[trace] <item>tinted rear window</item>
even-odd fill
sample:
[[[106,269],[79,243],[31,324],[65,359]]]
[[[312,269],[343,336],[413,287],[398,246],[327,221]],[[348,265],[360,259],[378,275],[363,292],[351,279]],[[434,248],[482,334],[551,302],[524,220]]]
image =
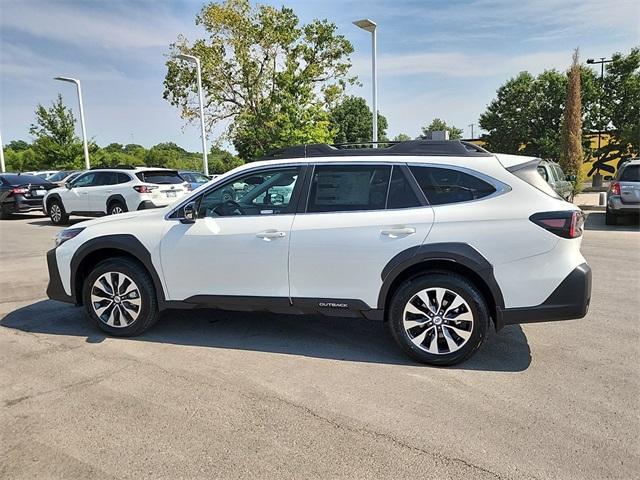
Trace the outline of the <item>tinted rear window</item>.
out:
[[[640,165],[627,165],[623,170],[619,180],[622,181],[627,181],[640,182]]]
[[[26,175],[8,174],[6,175],[1,175],[4,181],[3,183],[13,186],[28,184],[47,184],[51,183],[37,176],[31,175]]]
[[[488,196],[496,191],[493,186],[477,177],[461,171],[452,169],[436,167],[424,167],[412,166],[410,169],[424,193],[428,201],[432,205],[438,205],[456,203],[470,201],[482,198]],[[542,179],[535,169],[535,173],[542,181]]]
[[[136,173],[136,176],[142,181],[146,183],[159,184],[179,184],[184,183],[184,179],[176,172],[168,171],[145,171]]]

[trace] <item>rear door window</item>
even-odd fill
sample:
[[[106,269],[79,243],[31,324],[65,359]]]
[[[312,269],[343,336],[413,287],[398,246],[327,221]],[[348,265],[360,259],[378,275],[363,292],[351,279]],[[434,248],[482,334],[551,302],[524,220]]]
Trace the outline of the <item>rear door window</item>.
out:
[[[385,165],[376,166],[370,165],[317,165],[314,169],[309,194],[306,211],[311,213],[359,211],[368,210],[385,210],[391,170],[391,166]]]
[[[412,166],[410,169],[423,192],[431,205],[438,205],[456,203],[470,201],[480,199],[494,193],[496,190],[492,185],[477,177],[461,171],[447,168],[433,167]]]
[[[180,184],[185,182],[180,176],[177,171],[144,171],[136,173],[136,175],[142,182],[154,184]]]
[[[387,203],[387,208],[390,209],[409,208],[418,207],[422,205],[416,194],[411,186],[402,169],[395,165],[393,168]]]

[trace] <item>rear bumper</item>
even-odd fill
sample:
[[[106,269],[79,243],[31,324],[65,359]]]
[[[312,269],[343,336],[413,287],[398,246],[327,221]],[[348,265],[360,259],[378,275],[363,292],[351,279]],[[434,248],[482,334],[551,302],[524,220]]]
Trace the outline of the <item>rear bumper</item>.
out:
[[[42,199],[26,199],[18,197],[11,202],[3,202],[2,208],[10,212],[17,213],[21,213],[35,211],[43,211],[43,203]]]
[[[497,307],[496,327],[498,330],[505,325],[527,323],[566,320],[583,318],[587,313],[589,306],[591,294],[592,276],[591,269],[587,263],[583,263],[574,269],[542,304],[531,307],[509,308],[505,309]]]
[[[56,249],[51,250],[46,253],[49,276],[49,281],[46,292],[49,299],[70,303],[76,303],[75,299],[70,295],[65,292],[61,279],[58,267],[56,255]]]
[[[623,203],[620,196],[609,196],[607,200],[607,209],[613,212],[618,213],[640,213],[640,203]]]

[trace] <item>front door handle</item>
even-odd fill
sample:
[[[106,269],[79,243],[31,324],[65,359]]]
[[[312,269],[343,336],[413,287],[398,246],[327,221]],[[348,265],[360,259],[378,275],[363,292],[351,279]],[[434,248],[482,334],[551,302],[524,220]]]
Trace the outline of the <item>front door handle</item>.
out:
[[[392,227],[394,228],[385,229],[381,231],[381,235],[387,236],[391,238],[397,238],[401,236],[405,236],[413,234],[416,232],[416,229],[411,227]]]
[[[267,230],[256,234],[256,237],[260,238],[266,241],[270,241],[273,239],[282,238],[286,236],[286,233],[282,231],[271,230]]]

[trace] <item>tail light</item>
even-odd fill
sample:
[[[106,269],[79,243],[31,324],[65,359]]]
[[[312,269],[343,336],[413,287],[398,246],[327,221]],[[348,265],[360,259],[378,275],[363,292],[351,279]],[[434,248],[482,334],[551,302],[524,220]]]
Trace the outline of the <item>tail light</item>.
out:
[[[133,186],[134,190],[135,190],[140,193],[150,193],[154,190],[160,187],[156,186],[142,185],[135,185],[137,186]]]
[[[612,182],[610,185],[610,191],[611,195],[621,196],[620,187],[620,183],[618,182]]]
[[[16,187],[18,188],[13,188],[11,191],[11,193],[15,195],[18,194],[24,194],[29,192],[29,190],[28,188],[20,187]]]
[[[545,229],[561,237],[570,239],[580,237],[583,231],[584,217],[582,211],[556,211],[552,212],[542,212],[534,214],[529,217],[532,222]]]

